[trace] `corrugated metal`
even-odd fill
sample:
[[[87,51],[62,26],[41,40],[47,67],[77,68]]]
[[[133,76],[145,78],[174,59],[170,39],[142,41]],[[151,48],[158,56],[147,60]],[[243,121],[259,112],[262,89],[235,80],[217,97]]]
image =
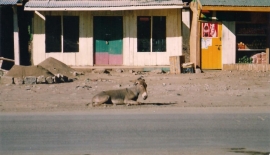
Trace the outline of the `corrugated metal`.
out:
[[[99,7],[97,8],[104,7],[120,7],[139,6],[157,6],[176,5],[183,5],[183,4],[182,0],[110,0],[105,0],[107,1],[99,0],[54,0],[50,1],[46,0],[28,0],[30,1],[26,3],[25,7],[45,8],[83,8],[88,7],[86,8],[93,7]]]
[[[19,0],[0,0],[0,5],[16,5]]]
[[[263,7],[269,7],[270,5],[270,0],[200,0],[201,4],[204,6],[246,6]]]

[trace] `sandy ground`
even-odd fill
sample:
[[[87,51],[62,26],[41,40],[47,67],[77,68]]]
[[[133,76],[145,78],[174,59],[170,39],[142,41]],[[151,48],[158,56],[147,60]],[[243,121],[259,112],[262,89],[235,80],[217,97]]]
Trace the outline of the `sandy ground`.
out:
[[[168,74],[158,74],[150,72],[146,72],[136,75],[126,71],[119,73],[112,70],[109,75],[104,73],[100,74],[86,71],[84,75],[80,75],[74,82],[53,84],[19,85],[2,83],[0,86],[0,112],[40,112],[63,111],[90,111],[94,109],[130,109],[143,108],[147,109],[156,108],[193,107],[264,107],[269,108],[270,104],[270,72],[242,71],[205,71],[204,73],[190,74],[180,74],[176,75]],[[136,106],[123,106],[125,105],[93,107],[87,106],[91,101],[92,97],[97,93],[103,90],[118,89],[129,87],[133,84],[129,81],[139,77],[143,76],[147,84],[148,96],[147,100],[137,99],[143,104]]]

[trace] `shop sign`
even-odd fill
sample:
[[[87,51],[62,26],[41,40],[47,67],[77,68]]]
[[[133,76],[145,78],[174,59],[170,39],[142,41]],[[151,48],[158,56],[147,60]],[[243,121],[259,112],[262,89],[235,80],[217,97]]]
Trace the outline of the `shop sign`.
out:
[[[208,22],[203,22],[202,25],[201,29],[202,27],[201,33],[202,31],[202,35],[203,39],[205,37],[210,38],[214,38],[218,37],[218,23]]]

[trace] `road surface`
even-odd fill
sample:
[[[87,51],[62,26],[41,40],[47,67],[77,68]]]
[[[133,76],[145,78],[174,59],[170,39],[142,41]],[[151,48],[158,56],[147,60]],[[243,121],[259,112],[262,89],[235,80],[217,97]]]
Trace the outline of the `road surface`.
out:
[[[108,154],[112,155],[131,154],[188,154],[226,155],[241,154],[268,155],[270,151],[270,113],[269,108],[179,108],[175,109],[171,108],[144,109],[108,110],[104,109],[92,110],[88,112],[62,112],[40,113],[0,113],[0,154],[28,154],[68,154],[91,155]]]

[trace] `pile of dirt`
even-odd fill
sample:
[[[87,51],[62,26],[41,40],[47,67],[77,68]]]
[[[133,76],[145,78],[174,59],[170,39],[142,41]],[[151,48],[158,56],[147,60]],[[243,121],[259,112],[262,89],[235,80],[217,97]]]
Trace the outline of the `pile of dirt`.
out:
[[[53,77],[54,76],[51,72],[44,68],[40,66],[25,66],[15,65],[7,72],[6,76],[8,76],[16,78],[22,78],[28,76],[36,76],[36,77],[44,75],[42,76],[46,77],[50,77],[49,76]]]
[[[68,77],[72,77],[76,71],[76,70],[68,66],[62,62],[54,58],[50,57],[48,58],[39,64],[37,65],[40,66],[46,69],[55,75],[58,74],[64,75],[64,76]]]
[[[74,76],[74,73],[78,73],[73,69],[62,62],[54,58],[50,57],[48,58],[36,66],[25,66],[15,65],[7,72],[6,76],[8,76],[16,78],[23,78],[28,76],[32,76],[39,77],[39,76],[50,77],[58,76],[59,74],[65,77],[69,77],[69,78]]]

